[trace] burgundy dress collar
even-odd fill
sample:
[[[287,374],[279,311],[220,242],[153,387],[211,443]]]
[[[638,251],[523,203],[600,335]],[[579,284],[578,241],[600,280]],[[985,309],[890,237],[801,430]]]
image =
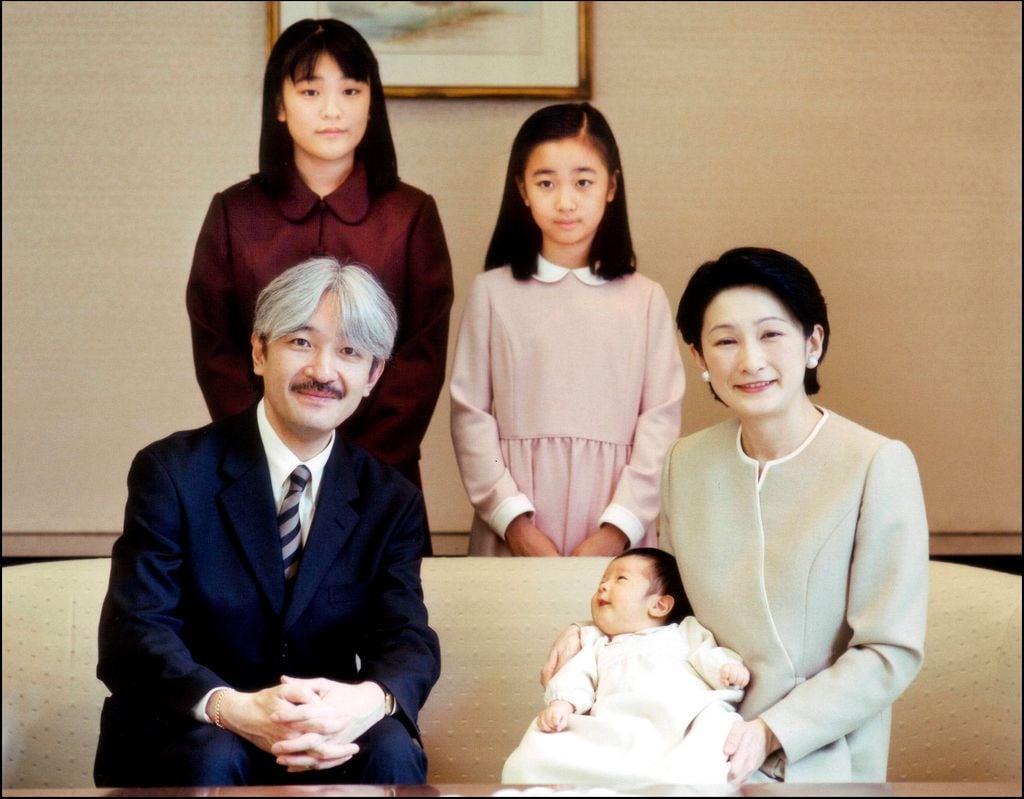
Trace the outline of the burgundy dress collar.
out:
[[[356,162],[352,172],[344,182],[334,192],[323,198],[325,204],[339,220],[346,224],[354,225],[363,222],[368,213],[370,201],[368,193],[366,172],[361,162]],[[292,165],[289,169],[287,190],[276,201],[283,215],[292,222],[301,221],[320,205],[320,197],[303,182],[297,170]]]

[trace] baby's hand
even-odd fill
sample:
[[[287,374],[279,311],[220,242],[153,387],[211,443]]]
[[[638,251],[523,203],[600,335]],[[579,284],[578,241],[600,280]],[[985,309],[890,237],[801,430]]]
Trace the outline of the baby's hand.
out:
[[[750,677],[749,670],[741,663],[730,662],[722,665],[720,669],[720,680],[726,687],[743,688],[748,684]]]
[[[566,729],[568,723],[568,719],[574,710],[573,705],[567,701],[563,700],[555,700],[546,707],[538,717],[537,724],[539,729],[544,732],[558,732]]]

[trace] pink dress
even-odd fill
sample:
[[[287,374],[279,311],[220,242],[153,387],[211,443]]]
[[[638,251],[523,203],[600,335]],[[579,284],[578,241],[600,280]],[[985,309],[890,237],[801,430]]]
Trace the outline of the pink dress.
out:
[[[667,449],[678,436],[685,379],[671,311],[662,287],[639,273],[604,282],[586,270],[566,270],[540,259],[539,274],[526,281],[516,281],[508,267],[486,271],[475,279],[463,313],[451,380],[451,429],[460,472],[475,513],[471,532],[470,555],[508,555],[503,533],[511,520],[524,512],[534,512],[534,524],[552,539],[561,554],[568,555],[605,520],[619,526],[634,545],[654,545],[661,469]]]

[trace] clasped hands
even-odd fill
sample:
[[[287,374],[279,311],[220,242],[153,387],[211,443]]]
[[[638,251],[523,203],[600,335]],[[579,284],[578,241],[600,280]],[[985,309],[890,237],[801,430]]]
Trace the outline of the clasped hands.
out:
[[[371,682],[348,684],[322,678],[304,679],[282,676],[280,684],[252,693],[247,693],[228,689],[220,699],[220,721],[225,728],[245,738],[262,750],[276,756],[276,762],[291,772],[334,768],[350,760],[360,749],[354,741],[384,716],[384,694],[381,686]],[[217,701],[217,693],[210,700],[210,705]]]
[[[550,538],[541,530],[534,525],[530,515],[522,514],[511,522],[505,532],[505,541],[514,556],[558,556],[559,552]],[[629,539],[618,527],[605,523],[578,545],[571,554],[576,557],[591,556],[615,556],[622,553],[629,544]]]

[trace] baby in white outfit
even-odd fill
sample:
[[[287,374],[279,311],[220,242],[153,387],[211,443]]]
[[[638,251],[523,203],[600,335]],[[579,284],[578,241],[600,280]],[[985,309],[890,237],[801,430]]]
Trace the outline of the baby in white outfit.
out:
[[[742,720],[731,704],[739,701],[751,675],[735,652],[716,645],[713,635],[692,616],[685,616],[688,605],[674,557],[658,549],[644,548],[626,551],[610,563],[590,604],[595,626],[582,628],[583,649],[550,680],[544,697],[547,705],[505,764],[501,782],[515,784],[586,784],[617,785],[726,783],[729,766],[722,748],[733,723]]]

